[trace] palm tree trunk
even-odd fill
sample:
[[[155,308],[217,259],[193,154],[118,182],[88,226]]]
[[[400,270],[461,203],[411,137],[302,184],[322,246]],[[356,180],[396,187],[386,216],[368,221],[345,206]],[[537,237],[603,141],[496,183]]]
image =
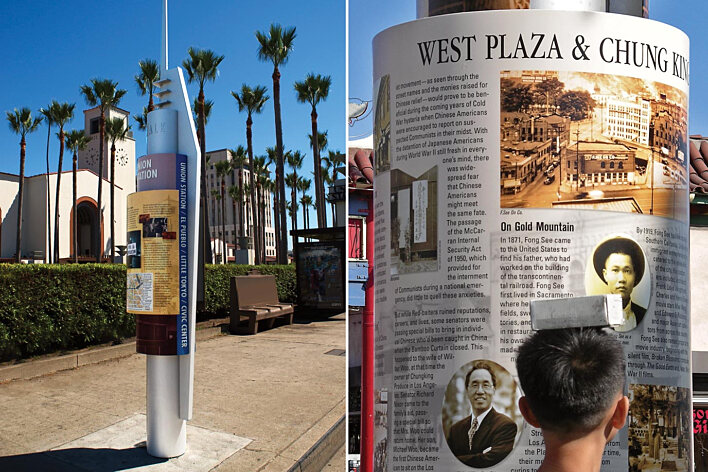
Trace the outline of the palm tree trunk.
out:
[[[315,191],[315,204],[317,216],[318,227],[322,228],[326,227],[326,219],[324,202],[323,179],[321,173],[321,162],[319,145],[317,119],[318,115],[314,106],[311,113],[311,119],[313,148]]]
[[[275,217],[279,219],[279,234],[276,238],[277,254],[277,262],[280,264],[287,264],[287,226],[285,203],[285,193],[284,178],[277,183],[278,203],[278,211]],[[273,80],[273,92],[276,134],[276,144],[277,156],[276,171],[280,176],[284,175],[283,145],[281,115],[280,96],[280,73],[276,65],[272,76]]]
[[[114,194],[115,184],[115,154],[116,150],[115,143],[112,143],[111,150],[111,170],[110,193],[110,221],[111,243],[111,250],[110,252],[111,256],[110,263],[115,263],[115,198]]]
[[[282,235],[280,229],[281,222],[278,216],[280,207],[277,191],[273,193],[272,203],[273,201],[273,215],[275,216],[274,227],[275,232],[276,236],[275,241],[276,257],[277,263],[280,263],[280,255],[279,250],[282,243],[285,242],[287,247],[287,238],[280,242],[280,238]],[[276,169],[275,184],[277,190],[279,183],[279,177],[277,168],[276,164]],[[265,204],[266,198],[266,193],[263,198]]]
[[[59,252],[59,205],[60,193],[61,175],[63,162],[64,144],[65,134],[64,136],[63,128],[60,127],[59,139],[60,143],[60,149],[58,166],[57,177],[55,207],[54,239],[54,262],[58,262],[60,257]]]
[[[256,225],[254,229],[255,229],[255,238],[257,242],[257,261],[261,261],[256,264],[266,263],[263,259],[263,245],[261,241],[261,225]],[[256,203],[254,211],[258,216],[258,220],[261,221],[261,189],[259,184],[256,190]]]
[[[217,219],[218,212],[217,214],[216,199],[214,198],[210,198],[212,213],[215,219]],[[212,248],[212,242],[210,237],[209,244],[210,250],[212,250],[216,252],[216,247]],[[218,230],[216,236],[218,239]],[[207,212],[208,210],[208,204],[207,206]]]
[[[77,202],[77,152],[73,152],[73,166],[72,170],[73,190],[72,206],[73,212],[72,224],[73,234],[73,262],[78,264],[78,234],[77,236],[78,228],[78,218],[76,200]]]
[[[292,188],[291,196],[291,200],[292,208],[293,212],[291,220],[292,230],[295,231],[297,230],[297,211],[296,207],[297,201],[297,185]],[[293,255],[294,253],[296,241],[296,237],[294,233],[292,236],[293,250]],[[297,180],[297,176],[295,173],[295,184],[297,184]]]
[[[21,263],[21,248],[22,226],[22,210],[23,204],[24,182],[25,159],[26,151],[26,142],[24,136],[21,138],[20,169],[19,192],[18,199],[18,216],[16,234],[16,262]]]
[[[203,237],[205,242],[203,246],[204,248],[204,263],[209,264],[213,263],[211,244],[211,237],[208,210],[208,199],[206,179],[205,125],[204,106],[204,94],[201,88],[198,96],[199,108],[199,136],[201,156],[201,188],[202,208],[207,211],[202,211],[203,217]]]
[[[236,207],[237,203],[236,201],[232,199],[232,210],[233,232],[233,240],[234,248],[238,248],[238,238],[236,230],[236,223],[237,211]]]
[[[97,202],[98,206],[97,211],[97,215],[98,227],[95,232],[96,254],[96,262],[101,263],[102,250],[103,242],[101,237],[102,217],[102,199],[103,165],[105,130],[105,112],[101,109],[100,124],[99,162],[98,175],[98,194]]]
[[[239,234],[242,241],[245,236],[245,230],[246,222],[244,219],[244,213],[245,197],[243,194],[243,166],[239,166],[238,178],[239,200],[238,205],[239,203]],[[234,226],[236,220],[234,214]],[[244,249],[239,246],[239,249]]]
[[[255,177],[255,172],[252,143],[252,121],[250,113],[249,113],[246,124],[247,147],[250,169],[249,175],[250,191],[252,220],[254,230],[258,227],[258,207],[256,198]],[[259,265],[261,263],[260,254],[260,248],[257,236],[253,230],[251,236],[253,240],[255,259],[255,265]]]
[[[221,219],[222,239],[223,261],[224,263],[228,263],[227,246],[225,230],[225,178],[226,177],[222,176],[221,183]]]
[[[52,263],[52,249],[51,226],[51,208],[50,185],[49,181],[50,177],[49,150],[51,130],[51,124],[48,119],[48,129],[46,151],[46,170],[47,174],[46,177],[47,199],[47,252],[46,259],[48,263]]]

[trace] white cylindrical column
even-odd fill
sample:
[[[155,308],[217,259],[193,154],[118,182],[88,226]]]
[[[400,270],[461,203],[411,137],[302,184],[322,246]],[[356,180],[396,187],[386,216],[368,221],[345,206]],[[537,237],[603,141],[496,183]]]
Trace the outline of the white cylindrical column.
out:
[[[182,455],[186,450],[186,421],[180,418],[179,411],[179,357],[175,355],[168,356],[162,355],[147,355],[147,452],[154,457],[167,458]],[[177,111],[169,109],[156,109],[148,114],[148,154],[173,153],[177,151],[178,144],[177,137]]]
[[[186,421],[179,418],[179,356],[167,356],[147,355],[147,451],[151,456],[165,458],[180,456],[186,451]]]
[[[562,10],[571,11],[569,10],[581,11],[591,11],[606,12],[608,2],[605,0],[575,0],[571,1],[565,0],[530,0],[530,9],[537,9]]]
[[[172,109],[156,109],[148,114],[147,141],[147,154],[172,153],[177,152],[178,144],[177,119],[177,111]]]

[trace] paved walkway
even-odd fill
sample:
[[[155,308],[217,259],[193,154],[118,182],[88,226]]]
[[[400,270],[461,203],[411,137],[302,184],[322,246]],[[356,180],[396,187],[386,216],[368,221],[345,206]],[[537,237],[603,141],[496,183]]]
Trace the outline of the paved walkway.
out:
[[[345,317],[340,315],[332,318],[277,327],[254,336],[220,336],[198,343],[195,364],[194,418],[189,425],[220,433],[227,433],[252,441],[212,469],[217,472],[238,471],[287,471],[344,415],[345,395],[345,357],[340,353],[345,347]],[[0,402],[3,414],[0,420],[0,470],[83,470],[67,462],[66,457],[51,450],[145,412],[145,356],[136,354],[128,357],[60,372],[28,380],[16,380],[0,384]],[[91,450],[105,456],[105,460],[118,459],[118,451],[108,448]],[[146,461],[131,466],[150,471],[150,460],[145,453]],[[338,470],[330,463],[325,470]]]

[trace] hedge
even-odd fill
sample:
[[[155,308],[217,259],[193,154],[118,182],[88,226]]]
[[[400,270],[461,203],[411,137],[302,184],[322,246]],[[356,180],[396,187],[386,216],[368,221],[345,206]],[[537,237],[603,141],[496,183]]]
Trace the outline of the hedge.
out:
[[[39,264],[0,264],[0,361],[23,358],[58,351],[78,349],[92,345],[118,341],[135,335],[134,315],[125,312],[126,269],[124,265],[112,264],[51,265]],[[207,267],[205,275],[205,312],[224,313],[229,305],[229,278],[233,275],[245,275],[249,270],[258,269],[262,273],[275,275],[280,300],[295,302],[295,266],[266,266],[214,265]]]
[[[0,264],[0,360],[25,357],[55,351],[81,348],[89,345],[115,341],[125,337],[134,336],[135,330],[134,316],[126,313],[125,308],[126,269],[121,265],[94,264],[70,265]]]

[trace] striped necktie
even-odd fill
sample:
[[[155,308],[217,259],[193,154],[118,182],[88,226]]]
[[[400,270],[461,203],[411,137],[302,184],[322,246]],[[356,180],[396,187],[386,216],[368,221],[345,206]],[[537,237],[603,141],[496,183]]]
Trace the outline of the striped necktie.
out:
[[[469,447],[471,451],[472,449],[473,438],[479,426],[477,418],[475,417],[468,432],[469,443]]]

